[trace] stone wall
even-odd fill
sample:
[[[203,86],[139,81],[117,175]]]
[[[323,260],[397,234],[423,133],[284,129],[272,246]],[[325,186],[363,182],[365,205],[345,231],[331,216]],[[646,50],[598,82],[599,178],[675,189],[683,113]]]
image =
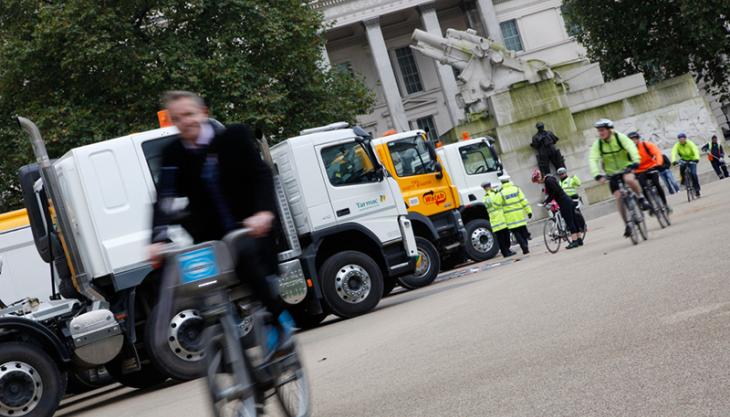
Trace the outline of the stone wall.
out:
[[[645,92],[591,108],[574,111],[569,107],[567,97],[568,92],[564,85],[549,81],[531,85],[517,85],[509,91],[496,95],[493,100],[492,117],[463,125],[451,132],[450,137],[459,137],[463,131],[467,131],[474,137],[487,134],[497,138],[503,163],[517,185],[522,187],[527,197],[534,205],[541,200],[541,189],[530,182],[530,175],[537,165],[534,151],[529,145],[536,121],[543,121],[548,129],[554,131],[561,139],[558,145],[565,157],[568,170],[578,175],[584,182],[584,191],[589,202],[594,203],[611,197],[606,185],[598,185],[591,177],[588,166],[588,155],[590,147],[598,139],[592,123],[601,118],[613,119],[617,130],[625,133],[636,129],[646,138],[656,143],[668,154],[675,142],[677,133],[684,132],[700,146],[708,141],[712,134],[722,138],[721,131],[706,101],[690,75],[685,75],[662,82],[643,90]],[[709,162],[703,157],[699,165],[700,174],[712,169]],[[538,217],[545,215],[541,210],[536,210]]]

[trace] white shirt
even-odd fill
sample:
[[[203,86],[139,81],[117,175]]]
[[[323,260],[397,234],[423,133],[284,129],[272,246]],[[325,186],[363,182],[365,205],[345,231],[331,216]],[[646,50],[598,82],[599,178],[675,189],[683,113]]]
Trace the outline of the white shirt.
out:
[[[215,135],[215,131],[214,130],[210,123],[205,122],[200,124],[200,131],[197,139],[194,145],[189,144],[189,142],[183,140],[183,144],[186,148],[191,149],[208,146],[212,140]]]

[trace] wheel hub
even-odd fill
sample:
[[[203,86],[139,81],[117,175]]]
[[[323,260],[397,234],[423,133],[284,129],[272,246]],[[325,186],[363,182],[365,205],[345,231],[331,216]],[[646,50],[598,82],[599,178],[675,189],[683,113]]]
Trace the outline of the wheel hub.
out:
[[[482,253],[486,253],[490,251],[494,244],[494,239],[492,233],[486,228],[481,227],[474,230],[471,235],[471,241],[473,248]]]
[[[425,252],[418,248],[418,260],[416,266],[415,275],[419,277],[423,276],[430,270],[431,264],[431,260],[429,256]]]
[[[38,404],[42,395],[43,385],[41,378],[36,369],[29,365],[23,362],[8,362],[0,365],[0,416],[22,416],[31,412]]]
[[[173,317],[170,322],[168,338],[168,344],[173,353],[179,358],[185,361],[193,362],[202,359],[203,349],[201,341],[201,336],[204,329],[204,322],[197,310],[188,309],[180,312]]]
[[[365,269],[359,265],[349,264],[339,269],[335,277],[335,286],[338,296],[344,301],[353,304],[360,302],[366,298],[369,294],[371,289],[371,278]]]

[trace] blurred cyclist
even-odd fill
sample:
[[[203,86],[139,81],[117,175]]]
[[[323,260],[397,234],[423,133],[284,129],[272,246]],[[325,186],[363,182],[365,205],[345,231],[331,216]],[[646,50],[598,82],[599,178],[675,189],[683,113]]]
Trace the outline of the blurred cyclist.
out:
[[[192,92],[172,91],[164,94],[163,103],[179,132],[179,140],[173,142],[163,149],[157,201],[154,208],[152,245],[149,250],[151,259],[159,259],[162,242],[168,241],[167,226],[180,223],[192,237],[195,243],[222,239],[227,233],[242,227],[250,229],[249,239],[241,239],[238,249],[237,276],[249,285],[253,295],[276,319],[272,324],[280,331],[274,345],[280,347],[291,337],[291,318],[284,310],[276,284],[278,267],[276,247],[271,233],[275,217],[276,205],[272,172],[260,156],[249,128],[243,125],[231,125],[225,128],[218,128],[209,121],[207,109],[202,98]],[[188,198],[187,215],[181,219],[171,214],[170,202],[179,196]]]

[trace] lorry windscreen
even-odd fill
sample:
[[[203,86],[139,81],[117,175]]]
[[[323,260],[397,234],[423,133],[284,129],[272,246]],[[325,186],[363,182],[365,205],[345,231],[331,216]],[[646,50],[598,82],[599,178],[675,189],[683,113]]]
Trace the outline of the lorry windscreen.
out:
[[[460,148],[460,153],[464,166],[465,170],[468,175],[475,175],[490,172],[494,172],[499,170],[498,162],[495,158],[490,148],[484,143],[475,143],[477,144],[468,145]]]
[[[398,177],[403,177],[436,172],[436,162],[425,141],[419,136],[403,139],[388,143],[388,147]]]

